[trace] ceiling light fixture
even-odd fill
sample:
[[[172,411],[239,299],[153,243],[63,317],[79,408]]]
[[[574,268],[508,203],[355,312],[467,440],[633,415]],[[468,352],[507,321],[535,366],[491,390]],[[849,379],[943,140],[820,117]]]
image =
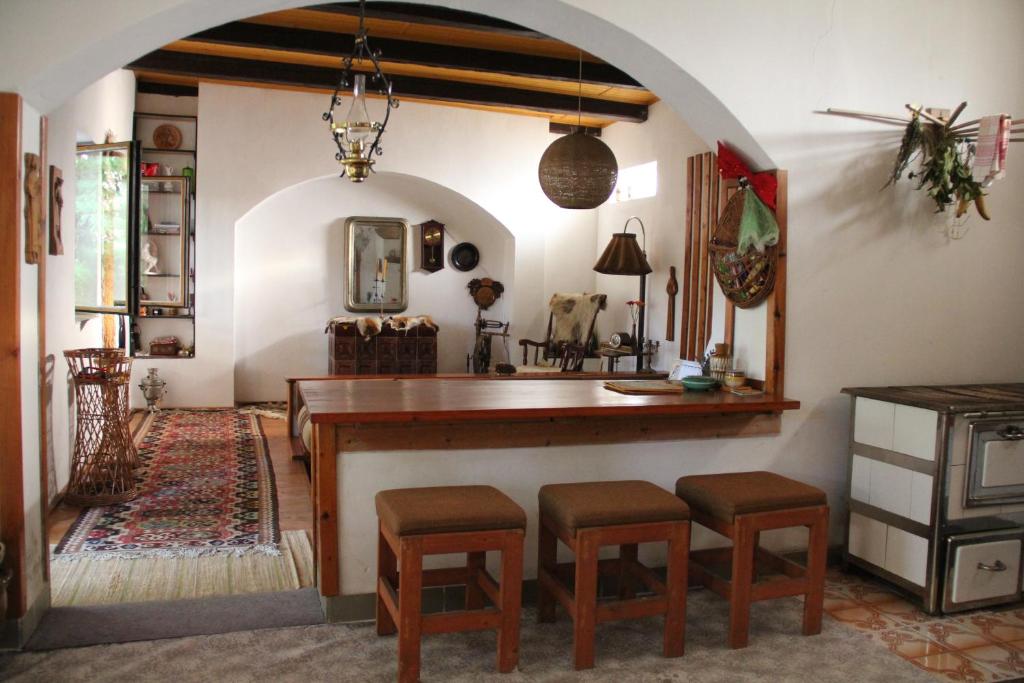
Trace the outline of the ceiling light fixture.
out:
[[[605,143],[596,137],[587,134],[581,123],[582,101],[582,52],[579,52],[578,123],[573,131],[552,143],[545,151],[539,163],[538,174],[541,187],[546,196],[559,207],[571,209],[592,209],[602,204],[609,198],[616,184],[618,168],[615,156]]]
[[[374,162],[373,157],[381,155],[383,151],[379,144],[389,119],[391,109],[399,107],[399,102],[392,94],[392,85],[383,72],[379,63],[380,53],[372,50],[368,43],[365,25],[365,0],[360,0],[358,29],[354,37],[353,52],[342,59],[342,72],[331,98],[330,109],[323,114],[323,119],[329,123],[332,137],[338,149],[335,157],[344,168],[344,175],[354,182],[362,182],[370,175]],[[387,103],[382,121],[373,121],[368,112],[366,100],[367,74],[355,72],[354,66],[365,66],[368,61],[374,67],[374,73],[369,75],[369,81],[373,90],[386,99]],[[340,111],[344,101],[341,93],[351,90],[351,102],[344,119],[340,121],[336,120],[335,113],[336,108]]]

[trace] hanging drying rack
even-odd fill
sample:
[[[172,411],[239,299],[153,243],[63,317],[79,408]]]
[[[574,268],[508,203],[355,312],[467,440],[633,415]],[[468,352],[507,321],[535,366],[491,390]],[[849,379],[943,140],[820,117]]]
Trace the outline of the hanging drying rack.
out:
[[[948,128],[956,137],[968,142],[975,141],[978,133],[978,129],[981,119],[974,119],[953,125],[968,104],[963,102],[947,117],[934,114],[932,109],[926,109],[920,105],[905,104],[905,108],[911,113],[933,124]],[[814,113],[851,118],[887,125],[898,126],[904,128],[912,121],[912,117],[881,114],[829,107],[822,111],[818,111]],[[1024,142],[1024,137],[1011,137],[1015,134],[1024,135],[1024,118],[1010,120],[1010,142]]]

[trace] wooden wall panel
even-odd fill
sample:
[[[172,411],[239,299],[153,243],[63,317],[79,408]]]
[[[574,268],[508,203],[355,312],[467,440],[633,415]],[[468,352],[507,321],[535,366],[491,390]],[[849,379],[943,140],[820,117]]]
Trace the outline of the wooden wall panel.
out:
[[[716,155],[708,152],[687,158],[686,179],[687,204],[684,231],[684,262],[681,281],[682,291],[682,313],[680,317],[680,358],[692,360],[700,359],[711,335],[714,279],[711,271],[708,245],[722,204],[719,200],[721,183],[719,178]]]
[[[10,93],[0,93],[0,391],[3,397],[0,413],[0,537],[6,545],[5,567],[13,570],[15,576],[9,584],[7,618],[19,618],[27,612],[22,445],[22,412],[20,400],[21,375],[20,360],[20,297],[22,213],[22,152],[21,148],[22,102],[20,96]]]

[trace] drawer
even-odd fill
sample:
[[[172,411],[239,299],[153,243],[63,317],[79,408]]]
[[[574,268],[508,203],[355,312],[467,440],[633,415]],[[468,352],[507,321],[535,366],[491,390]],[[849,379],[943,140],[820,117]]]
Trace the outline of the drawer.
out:
[[[944,593],[944,611],[955,611],[1019,600],[1021,588],[1021,561],[1024,544],[1024,529],[1014,528],[1005,530],[956,535],[947,539],[947,563]]]

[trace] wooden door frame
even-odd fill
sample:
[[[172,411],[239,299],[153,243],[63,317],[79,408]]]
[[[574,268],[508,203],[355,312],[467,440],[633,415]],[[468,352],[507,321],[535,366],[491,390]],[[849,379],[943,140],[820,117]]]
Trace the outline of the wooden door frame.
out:
[[[7,549],[4,566],[13,570],[13,576],[8,588],[7,619],[19,619],[27,613],[27,593],[22,418],[20,393],[22,384],[21,361],[21,338],[20,283],[22,260],[22,99],[18,94],[0,92],[0,385],[7,393],[4,410],[0,411],[0,535]]]

